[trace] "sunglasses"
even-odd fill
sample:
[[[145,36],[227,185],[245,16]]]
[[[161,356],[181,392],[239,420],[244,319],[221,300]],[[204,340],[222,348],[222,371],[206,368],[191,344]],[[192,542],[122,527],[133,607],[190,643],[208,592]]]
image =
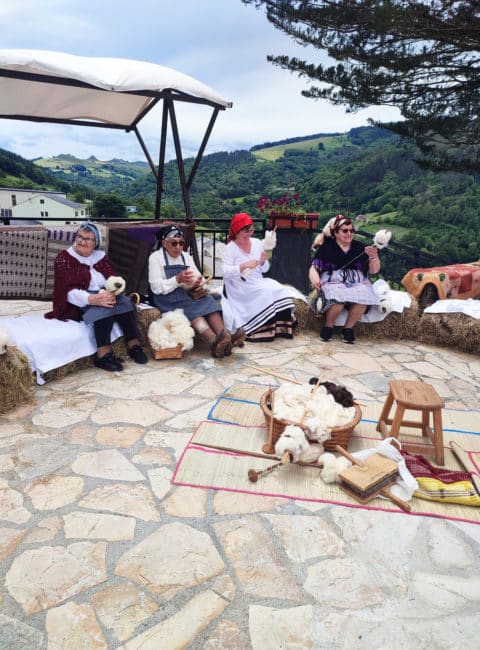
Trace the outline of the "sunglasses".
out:
[[[339,232],[346,233],[353,233],[354,231],[354,229],[352,228],[344,228],[339,230],[341,231]]]
[[[174,247],[184,247],[185,245],[185,241],[179,240],[172,240],[168,241],[167,239],[167,243],[171,244]]]

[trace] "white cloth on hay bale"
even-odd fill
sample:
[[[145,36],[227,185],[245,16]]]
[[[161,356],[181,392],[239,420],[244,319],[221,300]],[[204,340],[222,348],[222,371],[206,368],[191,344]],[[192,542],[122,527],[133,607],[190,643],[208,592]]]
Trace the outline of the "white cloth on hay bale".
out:
[[[437,301],[425,309],[423,313],[462,313],[476,319],[480,319],[480,300],[471,298],[465,300],[459,299],[446,299]]]
[[[372,285],[379,298],[387,293],[392,302],[392,312],[402,313],[404,309],[410,307],[411,303],[411,297],[407,292],[391,290],[388,284],[385,280],[379,279]],[[368,311],[361,317],[360,322],[371,323],[383,321],[389,314],[382,313],[378,305],[372,305]],[[348,312],[344,309],[337,318],[335,322],[335,326],[343,326],[347,320]]]
[[[37,383],[41,385],[45,383],[43,374],[77,360],[94,354],[97,349],[93,327],[87,326],[84,322],[68,321],[62,321],[54,319],[46,319],[41,315],[21,315],[23,316],[0,318],[0,327],[9,332],[13,342],[28,358],[31,368],[36,374]],[[112,342],[123,335],[118,323],[114,323],[111,338]]]

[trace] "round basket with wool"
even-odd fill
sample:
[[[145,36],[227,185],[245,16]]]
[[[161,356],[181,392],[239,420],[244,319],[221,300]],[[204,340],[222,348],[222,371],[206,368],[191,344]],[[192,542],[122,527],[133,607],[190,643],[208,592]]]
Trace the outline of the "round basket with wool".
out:
[[[304,387],[304,391],[308,391],[312,399],[306,397],[302,406],[301,401],[301,395],[297,402],[298,408],[296,412],[297,416],[292,418],[282,417],[285,412],[285,408],[279,408],[278,398],[281,392],[285,392],[286,388],[281,386],[276,388],[270,388],[261,396],[260,406],[264,414],[268,429],[271,434],[270,444],[273,448],[286,426],[293,424],[302,428],[309,442],[321,442],[326,451],[335,451],[335,446],[339,445],[346,449],[354,429],[361,419],[362,413],[360,406],[355,403],[349,409],[337,404],[337,410],[341,415],[342,422],[333,426],[326,424],[317,424],[319,418],[328,420],[326,412],[322,417],[321,406],[314,399],[321,396],[315,395],[315,390],[311,391],[311,386]],[[318,407],[315,414],[317,420],[313,419],[311,411],[315,411],[314,406]],[[334,398],[330,395],[330,402],[334,402]],[[329,417],[332,423],[332,416],[330,412]],[[323,390],[321,398],[327,391]],[[272,402],[274,406],[272,419]],[[291,401],[295,403],[295,395]],[[295,413],[294,407],[291,414]]]

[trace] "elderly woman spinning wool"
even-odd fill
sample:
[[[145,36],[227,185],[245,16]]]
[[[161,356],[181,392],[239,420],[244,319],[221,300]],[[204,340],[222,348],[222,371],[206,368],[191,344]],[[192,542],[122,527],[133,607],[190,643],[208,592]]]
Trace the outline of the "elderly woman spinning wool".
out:
[[[222,307],[227,327],[243,327],[249,342],[271,341],[277,337],[292,339],[296,323],[294,298],[305,300],[303,295],[293,287],[284,285],[271,278],[263,277],[270,269],[268,251],[275,245],[273,233],[262,241],[254,237],[254,222],[247,213],[237,213],[231,220],[228,238],[222,261],[222,270],[224,282],[224,294],[222,300]]]
[[[149,283],[152,294],[152,303],[162,312],[168,312],[177,309],[181,309],[190,322],[193,328],[210,346],[212,356],[219,358],[230,355],[234,346],[243,346],[245,335],[243,329],[239,328],[232,334],[225,328],[219,304],[205,289],[203,276],[199,272],[191,255],[184,250],[186,242],[182,231],[173,224],[160,229],[157,234],[157,250],[149,257]]]
[[[317,293],[312,304],[312,309],[317,313],[326,313],[325,323],[320,332],[320,338],[326,342],[331,340],[335,321],[345,307],[349,311],[342,333],[342,339],[345,344],[355,343],[354,328],[369,305],[379,305],[379,299],[367,275],[379,273],[381,264],[378,254],[379,245],[365,246],[354,239],[354,227],[351,219],[339,214],[328,222],[322,232],[316,238],[313,245],[315,253],[309,272],[309,279]]]
[[[121,295],[116,296],[113,290],[104,290],[109,278],[114,277],[114,271],[108,258],[104,251],[100,250],[101,238],[98,228],[94,224],[88,223],[80,227],[76,234],[74,244],[69,248],[60,252],[55,259],[54,270],[53,311],[45,314],[46,318],[64,320],[82,320],[88,325],[93,325],[97,348],[97,354],[94,362],[95,366],[108,371],[123,371],[123,364],[112,355],[110,345],[111,333],[114,322],[118,323],[126,338],[129,356],[137,363],[143,364],[149,360],[140,346],[136,312],[129,298]]]

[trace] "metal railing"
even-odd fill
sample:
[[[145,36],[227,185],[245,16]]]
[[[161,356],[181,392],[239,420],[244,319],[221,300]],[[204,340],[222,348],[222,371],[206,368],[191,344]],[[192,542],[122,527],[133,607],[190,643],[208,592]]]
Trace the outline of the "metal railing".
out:
[[[428,268],[450,263],[429,253],[401,243],[391,240],[388,247],[381,250],[382,267],[381,276],[397,287],[407,271],[413,268]],[[220,244],[225,244],[231,219],[219,219],[211,220],[203,219],[195,222],[195,241],[192,247],[192,251],[201,269],[205,270],[209,262],[211,266],[208,270],[214,279],[218,280],[222,279],[220,264],[221,255],[217,255]],[[144,222],[161,223],[151,219],[138,217],[138,219],[127,218],[123,219],[95,219],[98,223],[121,222],[134,224],[140,221]],[[89,215],[73,219],[43,218],[41,222],[83,223],[90,220]],[[254,223],[256,236],[263,237],[268,225],[265,219],[253,219]],[[354,235],[366,244],[372,242],[372,234],[358,229]],[[316,230],[313,222],[307,224],[307,230],[312,231],[312,240]],[[174,218],[166,218],[170,222],[184,223],[184,219]],[[23,221],[31,223],[31,219],[21,218],[14,221]],[[9,219],[3,218],[4,225],[8,225]]]

